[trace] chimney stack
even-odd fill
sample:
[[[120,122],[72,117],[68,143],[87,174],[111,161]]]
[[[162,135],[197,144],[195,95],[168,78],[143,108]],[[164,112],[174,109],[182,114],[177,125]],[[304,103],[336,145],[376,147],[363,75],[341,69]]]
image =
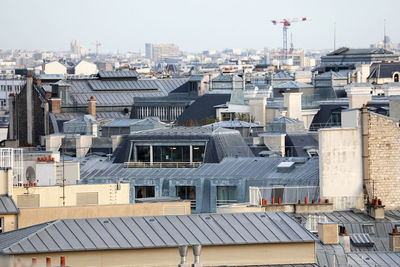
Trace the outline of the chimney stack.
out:
[[[96,118],[96,101],[94,97],[95,96],[91,96],[89,100],[88,107],[88,113],[94,117],[95,120]]]
[[[391,233],[389,233],[389,245],[390,251],[392,251],[396,252],[400,251],[400,233],[399,233],[397,228],[393,228],[393,232]]]
[[[338,225],[337,223],[329,222],[319,222],[318,225],[318,234],[319,238],[324,245],[333,244],[337,244],[339,243],[338,232]]]

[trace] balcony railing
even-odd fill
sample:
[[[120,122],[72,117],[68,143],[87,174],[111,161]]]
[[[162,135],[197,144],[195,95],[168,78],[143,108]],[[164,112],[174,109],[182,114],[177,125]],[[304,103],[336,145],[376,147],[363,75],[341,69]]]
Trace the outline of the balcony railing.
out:
[[[217,200],[216,202],[217,206],[228,205],[234,204],[237,203],[237,200]]]
[[[201,162],[154,162],[152,163],[148,162],[125,162],[124,165],[125,168],[197,168],[203,163]]]

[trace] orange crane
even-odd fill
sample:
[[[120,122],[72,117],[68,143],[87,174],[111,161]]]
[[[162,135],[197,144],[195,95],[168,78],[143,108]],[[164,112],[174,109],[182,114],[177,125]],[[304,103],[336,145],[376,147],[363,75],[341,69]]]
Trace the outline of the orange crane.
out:
[[[272,20],[273,25],[278,25],[278,23],[281,23],[283,26],[283,52],[285,59],[288,59],[288,53],[287,34],[287,30],[289,26],[291,26],[292,23],[297,22],[302,22],[307,21],[307,18],[305,17],[301,17],[303,18],[284,19],[280,21],[274,20]]]

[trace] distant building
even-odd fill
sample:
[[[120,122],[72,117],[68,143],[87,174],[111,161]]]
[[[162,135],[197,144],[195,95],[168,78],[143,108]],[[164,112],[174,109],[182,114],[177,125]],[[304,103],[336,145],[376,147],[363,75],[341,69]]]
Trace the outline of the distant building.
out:
[[[70,47],[70,51],[75,54],[80,55],[80,56],[85,55],[85,50],[83,46],[81,45],[79,40],[75,40],[71,42]]]
[[[399,61],[400,57],[399,54],[380,48],[353,49],[346,47],[342,47],[326,55],[321,57],[321,65],[314,70],[318,71],[320,73],[326,72],[331,70],[336,71],[350,69],[355,69],[356,65],[377,63],[385,61]]]
[[[94,75],[98,73],[98,70],[96,64],[82,60],[74,67],[74,74],[77,75]]]
[[[146,57],[154,62],[158,62],[162,61],[167,58],[177,58],[179,55],[179,48],[177,45],[173,44],[156,44],[146,43],[145,46],[146,53]]]

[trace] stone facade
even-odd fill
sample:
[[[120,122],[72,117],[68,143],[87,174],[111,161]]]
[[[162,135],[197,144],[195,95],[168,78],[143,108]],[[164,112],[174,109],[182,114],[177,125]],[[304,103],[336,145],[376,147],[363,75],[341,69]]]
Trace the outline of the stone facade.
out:
[[[370,200],[375,197],[380,198],[387,209],[396,209],[400,208],[400,134],[399,121],[371,112],[366,113],[364,108],[363,135],[367,142],[363,148],[368,150],[364,152],[364,163],[366,166],[364,173],[365,188]]]

